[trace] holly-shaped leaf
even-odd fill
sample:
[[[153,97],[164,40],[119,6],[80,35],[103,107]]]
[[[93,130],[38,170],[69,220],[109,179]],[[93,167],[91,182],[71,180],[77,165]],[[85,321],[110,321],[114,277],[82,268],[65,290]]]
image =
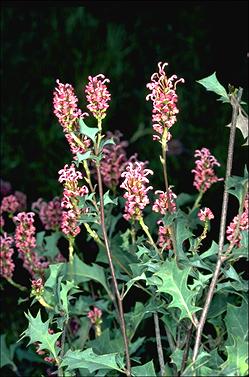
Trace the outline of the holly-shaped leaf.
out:
[[[92,128],[87,126],[83,120],[83,119],[80,118],[79,121],[80,133],[90,138],[93,142],[95,141],[95,137],[99,130],[98,128]]]
[[[57,359],[57,354],[55,345],[62,332],[58,332],[54,334],[50,334],[48,330],[50,321],[43,322],[41,318],[40,309],[34,318],[30,312],[24,314],[29,322],[28,328],[20,335],[22,340],[25,336],[30,338],[28,345],[32,344],[39,341],[39,350],[48,350],[52,354],[55,359]]]
[[[221,366],[222,371],[222,375],[229,376],[244,376],[248,375],[248,342],[238,337],[231,335],[232,340],[233,344],[229,346],[226,346],[227,354],[227,360]]]
[[[180,309],[180,320],[184,318],[189,318],[194,324],[192,314],[201,309],[202,308],[197,307],[194,305],[197,292],[191,291],[188,287],[187,281],[190,273],[191,267],[186,267],[182,270],[178,268],[175,259],[170,261],[166,261],[154,275],[158,276],[161,280],[162,284],[158,285],[158,292],[163,292],[168,294],[172,296],[172,300],[168,306],[168,308],[176,308]]]
[[[205,87],[207,91],[211,91],[215,93],[221,97],[218,99],[224,103],[227,102],[230,102],[228,95],[225,88],[221,85],[216,76],[216,72],[213,73],[213,74],[207,77],[200,80],[197,80],[197,82]]]
[[[61,366],[67,368],[67,370],[74,370],[80,368],[84,368],[88,369],[90,373],[91,373],[97,370],[102,369],[116,370],[120,372],[124,372],[124,365],[118,357],[118,353],[113,353],[101,355],[98,355],[94,353],[92,348],[89,348],[83,351],[77,350],[73,350],[75,351],[70,350],[65,354],[62,361]]]
[[[241,306],[235,306],[228,303],[227,308],[227,312],[225,317],[225,321],[228,335],[227,345],[229,345],[233,344],[233,340],[232,337],[236,337],[242,339],[242,340],[246,340],[248,332],[248,303],[243,300]]]
[[[151,361],[141,366],[133,367],[132,370],[132,374],[135,376],[140,376],[147,377],[145,376],[152,377],[156,377],[156,375],[153,362],[151,359]]]
[[[68,295],[71,289],[75,287],[75,286],[74,282],[70,281],[66,281],[66,283],[61,283],[60,297],[61,301],[61,306],[62,308],[68,316]]]

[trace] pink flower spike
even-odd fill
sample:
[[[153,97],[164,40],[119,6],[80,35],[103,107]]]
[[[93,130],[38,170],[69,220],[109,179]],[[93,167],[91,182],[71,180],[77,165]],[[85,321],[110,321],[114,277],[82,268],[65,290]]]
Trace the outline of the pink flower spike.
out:
[[[105,84],[110,82],[104,75],[100,74],[94,77],[90,76],[88,78],[89,81],[85,88],[86,97],[88,102],[87,108],[91,111],[93,115],[96,119],[100,120],[104,119],[106,115],[106,111],[109,106],[108,102],[111,100],[111,96]]]
[[[100,308],[94,307],[95,308],[91,311],[89,311],[87,316],[90,320],[92,324],[97,324],[100,320],[102,316],[102,312]]]
[[[194,156],[200,158],[195,161],[196,167],[191,171],[195,174],[194,178],[194,182],[193,184],[196,188],[199,191],[206,192],[212,185],[212,184],[223,180],[223,178],[218,178],[215,174],[215,172],[213,168],[216,164],[219,168],[220,164],[207,148],[203,148],[200,150],[196,150]]]
[[[5,278],[7,279],[11,279],[13,275],[13,273],[15,266],[13,262],[12,257],[14,250],[12,246],[14,242],[13,238],[10,236],[5,232],[0,237],[0,275]]]
[[[15,195],[8,195],[10,196],[5,196],[2,201],[1,206],[1,212],[15,213],[20,207],[20,204]]]
[[[146,100],[151,100],[153,104],[152,116],[153,128],[159,135],[153,135],[153,139],[161,141],[162,136],[164,133],[165,129],[167,129],[167,141],[171,140],[171,135],[168,131],[173,125],[176,121],[176,115],[179,111],[177,107],[177,103],[178,99],[176,92],[175,93],[177,83],[181,82],[184,83],[184,78],[177,79],[177,75],[172,75],[169,79],[164,70],[168,63],[158,62],[159,73],[154,73],[151,77],[151,82],[147,84],[147,88],[152,92],[146,97]]]
[[[204,222],[208,220],[214,219],[214,216],[212,212],[209,208],[206,207],[202,210],[201,208],[198,213],[198,218],[199,216],[200,221],[204,221]]]
[[[241,247],[241,241],[242,237],[241,235],[241,231],[249,230],[249,219],[248,206],[249,194],[247,194],[244,205],[244,210],[240,218],[240,222],[239,219],[239,215],[235,216],[233,220],[229,225],[226,230],[227,238],[229,242],[234,242],[235,246],[240,247]],[[239,221],[239,223],[238,228],[239,232],[238,233],[236,237],[236,231],[238,222]]]
[[[137,161],[133,162],[129,161],[126,166],[126,171],[120,175],[125,178],[123,182],[120,187],[125,189],[126,191],[123,196],[126,200],[125,207],[125,213],[124,217],[127,221],[131,219],[134,220],[140,220],[142,216],[142,212],[148,203],[149,205],[149,200],[147,192],[152,189],[152,186],[146,187],[146,186],[149,181],[146,175],[153,174],[152,170],[148,169],[145,169],[146,163]]]
[[[177,197],[173,192],[171,188],[172,187],[169,187],[167,192],[165,192],[158,190],[154,193],[159,196],[158,200],[157,198],[152,208],[152,210],[156,212],[160,212],[163,216],[164,215],[168,212],[172,213],[176,212],[176,205],[175,200]]]
[[[74,92],[74,89],[71,84],[63,84],[58,80],[56,80],[57,86],[53,94],[54,113],[57,117],[59,121],[65,132],[69,132],[73,130],[73,127],[76,120],[85,115],[81,111],[77,106],[78,99]]]

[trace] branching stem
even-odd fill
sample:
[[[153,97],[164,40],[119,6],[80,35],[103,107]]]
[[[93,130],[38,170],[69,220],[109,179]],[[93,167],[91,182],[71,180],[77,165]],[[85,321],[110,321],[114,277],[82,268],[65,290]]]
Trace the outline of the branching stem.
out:
[[[197,358],[199,350],[203,328],[205,324],[208,312],[213,296],[216,285],[220,272],[222,264],[226,258],[222,253],[223,252],[225,233],[227,213],[228,203],[228,198],[229,194],[227,190],[226,185],[228,179],[231,175],[233,158],[234,144],[235,138],[237,117],[238,117],[239,104],[241,100],[243,89],[239,88],[237,96],[236,101],[233,101],[233,97],[231,97],[231,102],[233,110],[229,141],[227,161],[225,185],[224,189],[221,219],[220,227],[219,240],[218,258],[213,277],[212,278],[200,319],[196,334],[195,345],[194,347],[192,361],[195,362]]]

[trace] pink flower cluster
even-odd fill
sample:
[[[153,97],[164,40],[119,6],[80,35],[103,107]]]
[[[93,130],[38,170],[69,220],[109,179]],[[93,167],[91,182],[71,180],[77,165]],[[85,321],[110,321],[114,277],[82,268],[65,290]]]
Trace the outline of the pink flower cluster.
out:
[[[153,135],[154,140],[160,140],[165,130],[165,129],[169,130],[173,125],[176,121],[176,115],[179,111],[177,107],[178,96],[175,91],[177,83],[184,82],[184,79],[177,79],[177,75],[172,75],[169,79],[167,76],[164,69],[169,63],[158,62],[159,73],[154,73],[151,77],[151,82],[147,84],[147,88],[152,92],[146,97],[146,100],[151,100],[153,104],[152,116],[153,128],[160,136],[156,135]],[[168,132],[167,137],[167,141],[170,140],[171,136],[169,132]]]
[[[102,318],[102,313],[101,309],[99,309],[96,307],[94,307],[93,310],[89,311],[87,316],[90,320],[92,324],[99,324],[100,322],[101,316]]]
[[[237,225],[239,220],[239,215],[235,216],[233,220],[229,225],[227,228],[226,232],[228,241],[233,242],[234,239],[234,242],[237,247],[241,247],[241,241],[242,237],[240,232],[249,229],[249,215],[248,210],[249,194],[247,194],[244,205],[244,210],[242,214],[240,219],[237,237],[235,239]]]
[[[36,280],[33,280],[31,281],[32,293],[34,296],[40,296],[42,293],[44,289],[43,280],[40,278]]]
[[[26,212],[21,212],[12,219],[16,222],[15,239],[15,243],[19,253],[20,258],[23,260],[23,265],[30,273],[34,278],[36,274],[42,275],[45,268],[47,268],[49,263],[43,258],[40,258],[34,250],[33,250],[36,246],[35,232],[34,219],[35,214],[32,212],[24,213]]]
[[[90,145],[90,140],[84,135],[80,137],[81,145],[78,144],[70,133],[70,132],[74,131],[78,131],[79,127],[77,121],[87,115],[87,113],[82,113],[80,109],[78,109],[77,102],[78,104],[78,99],[71,84],[63,84],[57,79],[57,87],[55,88],[53,100],[54,109],[54,113],[57,117],[65,133],[65,136],[69,144],[72,153],[75,155],[78,153],[84,154],[87,151]],[[73,158],[76,159],[76,156]]]
[[[45,228],[45,229],[50,230],[50,229],[55,230],[60,228],[61,222],[62,213],[61,202],[60,198],[56,197],[55,198],[47,203],[41,198],[40,198],[35,202],[32,205],[32,210],[35,211],[37,210],[39,214],[40,219]]]
[[[95,77],[89,76],[88,79],[89,81],[85,89],[86,96],[88,103],[87,108],[91,111],[93,115],[96,119],[100,120],[104,119],[106,115],[106,111],[109,106],[108,102],[111,100],[111,96],[105,84],[110,82],[110,80],[106,78],[103,74],[99,74]]]
[[[202,210],[201,208],[198,213],[198,217],[200,220],[201,221],[206,222],[208,220],[214,219],[214,216],[212,212],[209,208],[206,207]]]
[[[137,161],[133,162],[129,161],[126,166],[126,171],[120,175],[125,178],[123,183],[119,186],[127,191],[123,196],[126,200],[125,207],[125,213],[124,217],[127,221],[131,219],[134,220],[140,220],[142,217],[142,212],[148,203],[149,205],[149,199],[147,193],[153,186],[146,187],[146,184],[150,181],[146,178],[149,174],[153,174],[153,171],[149,169],[145,169],[146,163]]]
[[[4,197],[1,204],[1,212],[15,213],[19,208],[20,206],[20,204],[16,197],[17,196],[10,194],[12,195],[6,196]]]
[[[164,192],[159,190],[155,191],[155,194],[160,196],[159,197],[158,200],[157,198],[152,208],[153,211],[161,213],[163,215],[164,215],[168,212],[173,213],[176,211],[176,204],[175,200],[177,197],[173,192],[171,188],[169,187],[167,191],[168,192]]]
[[[160,248],[161,248],[164,250],[171,250],[173,246],[172,245],[171,237],[170,235],[170,231],[169,227],[164,224],[162,220],[160,220],[156,223],[159,225],[158,236],[158,240],[157,242]],[[160,225],[161,224],[163,225]]]
[[[220,164],[207,148],[203,148],[200,150],[196,150],[194,156],[200,158],[195,161],[196,167],[191,172],[195,173],[194,177],[194,181],[193,185],[195,186],[198,191],[205,192],[210,188],[212,184],[223,180],[223,178],[218,178],[215,174],[213,167],[216,165],[216,166],[220,166]]]
[[[0,236],[0,275],[7,279],[11,279],[13,275],[13,273],[15,266],[12,260],[12,256],[15,250],[11,247],[14,241],[12,237],[10,236],[5,232],[4,231],[3,236]]]
[[[78,171],[76,171],[73,163],[70,167],[66,164],[63,169],[59,170],[59,182],[64,184],[63,198],[61,202],[61,207],[64,209],[62,213],[61,226],[62,231],[67,235],[75,236],[80,233],[80,228],[78,224],[79,218],[80,220],[80,215],[87,212],[87,208],[79,209],[78,206],[79,198],[88,194],[88,189],[86,186],[78,187],[78,180],[82,178],[82,174]]]
[[[121,141],[120,139],[122,135],[118,130],[113,133],[107,131],[107,137],[114,140],[115,144],[110,144],[106,145],[103,149],[103,157],[100,167],[103,181],[107,187],[111,189],[115,189],[119,183],[120,177],[125,168],[125,165],[127,161],[126,152],[124,148],[129,144],[125,141]]]

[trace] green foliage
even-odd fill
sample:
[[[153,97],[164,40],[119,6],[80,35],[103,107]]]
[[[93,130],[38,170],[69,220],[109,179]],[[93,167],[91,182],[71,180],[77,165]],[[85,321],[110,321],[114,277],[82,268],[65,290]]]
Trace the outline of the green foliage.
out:
[[[225,88],[221,85],[216,76],[216,72],[213,73],[213,74],[203,79],[196,81],[200,84],[202,85],[207,89],[205,90],[211,91],[215,93],[221,97],[217,100],[219,100],[223,102],[230,102],[228,95]]]
[[[6,334],[1,334],[0,337],[0,342],[1,346],[0,351],[0,366],[1,368],[7,365],[9,366],[15,371],[18,369],[13,361],[14,353],[17,345],[16,344],[12,344],[9,346],[7,346],[6,341]]]
[[[31,313],[25,314],[25,315],[29,322],[28,327],[21,335],[21,339],[28,337],[30,338],[28,345],[39,341],[39,350],[48,350],[55,359],[57,359],[58,352],[56,348],[56,342],[61,335],[61,331],[50,335],[49,330],[50,321],[48,320],[44,322],[42,321],[41,316],[40,309],[34,318]]]
[[[153,362],[152,360],[147,363],[141,366],[134,367],[132,368],[132,372],[134,375],[135,376],[141,376],[156,377],[156,375]]]
[[[182,270],[177,267],[175,260],[170,261],[166,261],[155,274],[157,276],[163,281],[157,285],[158,289],[158,292],[162,292],[171,295],[172,300],[168,306],[168,308],[178,308],[180,311],[179,321],[184,318],[188,318],[193,322],[193,314],[202,308],[195,306],[196,292],[191,291],[188,287],[187,282],[191,269],[191,267],[186,268]]]
[[[74,370],[80,368],[85,368],[91,373],[97,370],[104,369],[112,370],[113,369],[122,372],[124,368],[124,365],[121,358],[119,357],[117,353],[113,353],[101,355],[98,355],[93,352],[92,348],[88,348],[87,350],[83,351],[77,350],[73,351],[69,350],[65,355],[61,364],[62,367],[66,367],[67,370]]]
[[[98,128],[94,128],[88,127],[85,123],[81,117],[79,120],[80,133],[85,136],[86,136],[92,140],[93,141],[95,141],[95,137],[99,130]]]

